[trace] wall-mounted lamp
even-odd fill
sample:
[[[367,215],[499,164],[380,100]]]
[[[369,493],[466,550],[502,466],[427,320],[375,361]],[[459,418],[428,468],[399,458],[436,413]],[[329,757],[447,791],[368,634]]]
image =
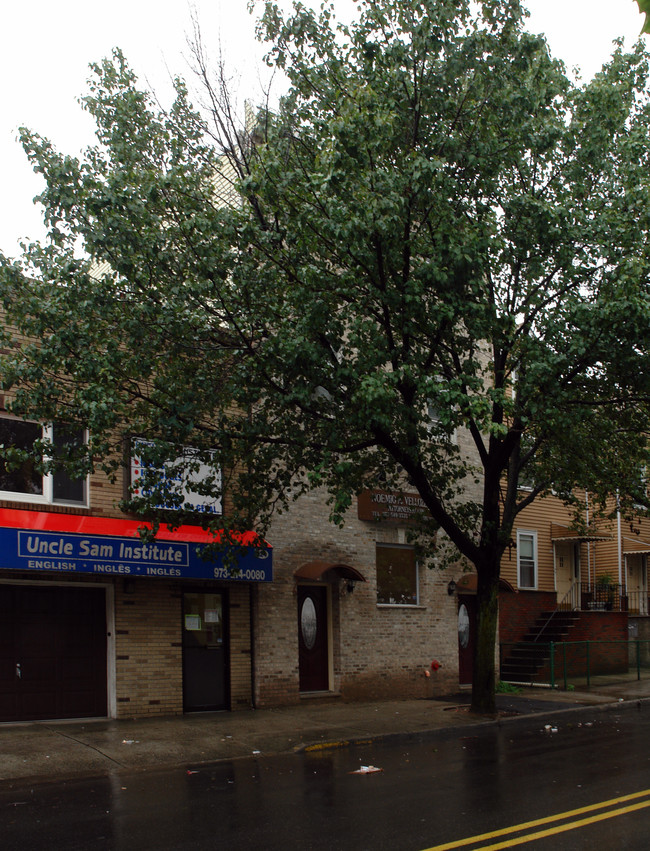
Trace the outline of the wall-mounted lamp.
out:
[[[124,578],[123,583],[123,593],[130,595],[135,593],[135,581],[131,578]]]
[[[353,580],[348,580],[346,586],[347,593],[350,594],[354,591],[355,587],[355,581]]]
[[[453,596],[455,594],[457,586],[455,581],[452,578],[448,584],[447,588],[447,592],[449,596]]]

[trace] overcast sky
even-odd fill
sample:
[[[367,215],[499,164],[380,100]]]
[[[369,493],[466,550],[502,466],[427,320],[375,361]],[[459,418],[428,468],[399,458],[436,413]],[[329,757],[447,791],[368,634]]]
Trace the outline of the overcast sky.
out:
[[[31,200],[41,187],[16,139],[19,126],[25,125],[52,140],[60,151],[73,154],[92,142],[92,123],[79,107],[77,99],[85,93],[89,63],[103,59],[115,47],[121,47],[138,76],[165,97],[170,74],[188,75],[187,37],[192,33],[191,9],[195,10],[207,49],[215,54],[220,47],[242,93],[257,94],[263,50],[254,40],[254,22],[246,12],[247,0],[172,0],[166,4],[156,0],[112,0],[109,4],[88,0],[32,0],[28,3],[4,2],[0,17],[4,41],[0,54],[0,78],[2,82],[2,109],[0,113],[0,249],[11,257],[19,253],[18,240],[40,238],[43,233],[39,212]],[[584,80],[592,76],[611,54],[613,38],[623,36],[629,46],[637,39],[642,23],[635,0],[528,0],[530,30],[545,33],[554,54],[571,67],[580,66]],[[333,0],[343,19],[350,19],[356,7],[354,0]],[[319,6],[318,0],[302,0]]]

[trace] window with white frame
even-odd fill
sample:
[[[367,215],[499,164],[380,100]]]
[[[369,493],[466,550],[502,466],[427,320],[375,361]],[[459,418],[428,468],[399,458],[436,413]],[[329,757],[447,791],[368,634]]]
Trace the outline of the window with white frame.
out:
[[[517,531],[517,557],[518,579],[518,587],[522,589],[537,589],[537,533],[534,531]]]
[[[419,600],[418,591],[418,567],[413,547],[405,545],[376,544],[377,600],[378,604],[399,605],[418,605]]]
[[[0,499],[28,502],[79,505],[87,505],[87,477],[75,478],[63,470],[42,474],[33,458],[27,458],[24,453],[31,452],[36,442],[45,439],[51,443],[55,457],[64,458],[77,446],[86,442],[86,432],[83,428],[57,423],[49,425],[7,417],[0,417],[0,445],[9,451],[7,457],[0,459]]]

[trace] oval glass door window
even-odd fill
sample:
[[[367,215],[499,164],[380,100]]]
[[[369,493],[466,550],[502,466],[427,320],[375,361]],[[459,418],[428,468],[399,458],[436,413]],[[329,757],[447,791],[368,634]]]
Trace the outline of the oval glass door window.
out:
[[[303,641],[306,649],[311,650],[314,646],[316,641],[317,625],[316,611],[313,601],[311,597],[306,597],[303,603],[301,611],[301,629]]]
[[[459,608],[458,617],[458,629],[459,643],[462,648],[467,648],[469,644],[470,632],[470,624],[468,611],[465,605],[461,604]]]

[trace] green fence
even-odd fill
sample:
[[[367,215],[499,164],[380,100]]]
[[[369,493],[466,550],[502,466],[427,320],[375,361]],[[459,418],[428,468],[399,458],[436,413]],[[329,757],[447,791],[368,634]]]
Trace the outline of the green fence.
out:
[[[615,680],[639,680],[650,675],[650,640],[612,641],[589,640],[572,642],[524,642],[500,644],[500,670],[501,680],[514,683],[566,688],[584,686]]]

